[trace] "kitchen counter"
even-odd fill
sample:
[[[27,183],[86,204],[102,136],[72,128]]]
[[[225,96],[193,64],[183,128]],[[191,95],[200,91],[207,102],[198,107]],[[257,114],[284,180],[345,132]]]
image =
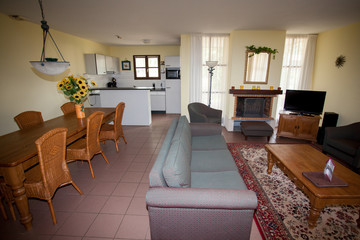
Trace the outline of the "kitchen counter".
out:
[[[165,91],[165,88],[160,88],[144,87],[93,87],[95,88],[91,88],[91,90],[142,90],[159,91]]]
[[[98,87],[90,89],[94,91],[92,91],[91,96],[96,96],[98,100],[96,104],[100,107],[116,107],[118,103],[123,102],[125,103],[125,107],[122,122],[123,125],[143,125],[147,126],[151,124],[151,111],[150,90],[155,90],[154,94],[155,93],[160,93],[161,90],[154,89],[150,87]],[[89,105],[91,103],[88,101]]]

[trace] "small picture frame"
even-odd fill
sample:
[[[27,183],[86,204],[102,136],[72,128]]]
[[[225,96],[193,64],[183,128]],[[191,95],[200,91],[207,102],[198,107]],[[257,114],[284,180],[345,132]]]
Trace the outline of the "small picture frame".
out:
[[[131,70],[131,65],[130,61],[126,60],[124,61],[122,61],[122,70]]]
[[[331,158],[327,161],[327,162],[324,169],[324,176],[331,182],[333,175],[333,170],[334,172],[335,165]]]

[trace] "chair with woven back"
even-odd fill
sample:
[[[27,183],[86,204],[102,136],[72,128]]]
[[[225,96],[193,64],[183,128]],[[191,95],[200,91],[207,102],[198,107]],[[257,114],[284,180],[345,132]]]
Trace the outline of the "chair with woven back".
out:
[[[122,119],[125,106],[125,102],[120,102],[117,106],[116,108],[114,120],[114,125],[109,124],[105,124],[101,127],[100,134],[100,141],[106,142],[104,141],[107,140],[113,140],[115,143],[117,153],[119,151],[118,146],[118,142],[120,137],[122,137],[125,143],[126,144],[127,144],[122,127]]]
[[[64,115],[74,112],[75,112],[75,103],[73,102],[68,102],[64,104],[61,107],[61,109]]]
[[[91,160],[95,154],[99,154],[99,152],[108,164],[109,163],[100,146],[99,139],[99,134],[104,114],[103,112],[97,111],[90,115],[87,119],[87,123],[86,138],[79,139],[79,140],[73,143],[67,147],[67,154],[66,158],[68,162],[79,160],[86,161],[90,164],[89,165],[92,177],[93,179],[94,177],[93,169],[91,164]]]
[[[14,209],[13,205],[14,203],[14,199],[11,188],[7,185],[2,177],[0,177],[0,209],[5,220],[8,218],[4,207],[2,203],[2,198],[4,198],[9,207],[10,212],[14,221],[16,220],[15,212]]]
[[[21,130],[24,129],[32,127],[40,123],[43,123],[43,120],[41,112],[35,111],[27,111],[23,112],[14,117],[14,119]]]
[[[67,128],[56,128],[49,131],[35,141],[38,153],[39,165],[25,172],[26,179],[24,185],[27,197],[32,198],[37,198],[47,200],[51,214],[54,226],[57,222],[52,202],[52,198],[57,188],[71,183],[75,189],[81,194],[84,194],[73,181],[65,159],[66,147],[66,140]]]

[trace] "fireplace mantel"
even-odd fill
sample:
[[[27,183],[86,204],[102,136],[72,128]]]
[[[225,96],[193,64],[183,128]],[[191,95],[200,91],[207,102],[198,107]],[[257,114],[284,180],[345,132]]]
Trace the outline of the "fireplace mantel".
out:
[[[264,121],[273,119],[271,116],[273,102],[273,98],[280,94],[282,94],[282,90],[264,90],[234,89],[230,89],[229,92],[231,94],[235,97],[234,112],[234,117],[231,118],[234,120],[260,120]],[[248,105],[247,102],[252,102],[253,104]],[[260,99],[264,99],[262,103]],[[250,111],[245,110],[250,108]],[[250,100],[244,100],[248,98]],[[256,101],[257,98],[260,101]],[[261,109],[258,108],[261,106]]]
[[[282,90],[260,90],[242,89],[229,89],[229,93],[235,95],[274,95],[274,96],[282,94]]]

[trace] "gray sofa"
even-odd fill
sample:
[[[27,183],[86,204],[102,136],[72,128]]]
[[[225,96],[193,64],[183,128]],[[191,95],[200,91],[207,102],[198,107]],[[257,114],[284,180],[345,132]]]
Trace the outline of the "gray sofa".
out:
[[[360,121],[349,125],[337,127],[329,127],[325,128],[325,134],[323,146],[323,152],[328,153],[345,162],[352,168],[358,172],[360,169]]]
[[[250,235],[254,211],[257,207],[257,197],[253,191],[248,190],[227,147],[226,143],[221,133],[221,127],[217,124],[190,124],[185,116],[181,116],[179,120],[175,119],[170,126],[157,158],[150,173],[150,187],[146,196],[146,202],[150,221],[151,239],[184,239],[188,240],[195,239],[249,239]]]

